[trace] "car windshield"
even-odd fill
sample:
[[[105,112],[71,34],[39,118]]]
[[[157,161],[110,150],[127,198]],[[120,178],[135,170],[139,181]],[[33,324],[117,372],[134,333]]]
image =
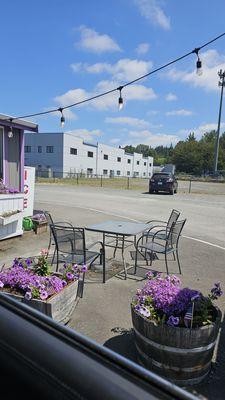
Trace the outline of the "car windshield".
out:
[[[154,179],[157,179],[168,178],[172,176],[169,174],[162,173],[159,173],[155,174],[151,177]]]

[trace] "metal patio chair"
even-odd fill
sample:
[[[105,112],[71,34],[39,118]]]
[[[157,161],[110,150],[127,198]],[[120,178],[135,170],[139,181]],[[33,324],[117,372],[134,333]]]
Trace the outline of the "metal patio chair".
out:
[[[55,244],[56,264],[56,271],[58,271],[59,265],[61,263],[71,263],[81,265],[85,265],[89,268],[98,257],[100,259],[100,263],[103,267],[103,283],[105,283],[105,253],[103,244],[101,241],[97,241],[86,246],[85,234],[85,230],[84,228],[69,226],[64,226],[57,224],[50,224],[50,228],[54,239]],[[98,251],[94,250],[90,250],[96,245],[100,245],[100,249]],[[83,284],[84,282],[84,274],[83,275]]]
[[[49,238],[48,251],[50,250],[51,246],[55,245],[54,237],[53,236],[51,228],[50,230],[50,225],[53,224],[55,224],[65,226],[73,227],[73,226],[70,222],[64,221],[59,221],[55,222],[52,217],[51,213],[49,211],[43,210],[44,211],[39,211],[39,212],[44,214],[48,223],[50,234]],[[52,264],[53,264],[55,256],[56,250],[54,250],[54,252],[52,260]]]
[[[166,240],[167,236],[168,233],[173,223],[177,221],[180,215],[180,211],[173,209],[168,219],[168,221],[156,220],[151,220],[146,223],[149,224],[149,230],[146,231],[143,235],[143,242],[145,238],[147,240],[149,239],[147,238],[151,238],[155,235],[156,229],[158,232],[157,237],[162,240]]]
[[[183,219],[185,220],[173,222],[170,228],[165,231],[165,228],[160,230],[156,231],[152,237],[147,237],[145,244],[143,241],[143,236],[146,240],[146,235],[142,235],[138,240],[136,246],[135,274],[136,273],[137,263],[137,256],[138,252],[145,258],[147,253],[150,257],[150,265],[152,265],[153,256],[155,253],[164,255],[165,259],[166,269],[167,274],[169,274],[168,265],[168,260],[167,258],[168,254],[173,254],[174,260],[178,259],[177,260],[178,265],[180,274],[181,274],[181,269],[178,252],[179,248],[179,241],[182,230],[187,219]],[[162,233],[167,235],[161,240],[159,234]]]

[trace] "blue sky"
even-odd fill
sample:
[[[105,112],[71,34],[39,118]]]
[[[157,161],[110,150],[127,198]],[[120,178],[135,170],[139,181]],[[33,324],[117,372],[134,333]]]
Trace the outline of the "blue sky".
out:
[[[70,104],[121,85],[197,47],[225,31],[225,2],[221,0],[201,0],[195,1],[161,0],[41,0],[37,1],[19,0],[10,0],[1,3],[0,41],[1,43],[0,112],[15,116],[20,116]],[[65,112],[66,121],[64,131],[76,133],[87,141],[100,142],[116,146],[120,145],[144,143],[153,146],[174,144],[179,140],[185,138],[193,130],[198,138],[206,131],[216,128],[218,116],[219,98],[218,78],[217,73],[220,68],[225,69],[225,36],[201,51],[200,55],[203,65],[203,75],[199,77],[195,74],[196,55],[193,55],[169,68],[123,90],[124,108],[118,111],[118,93],[106,96],[82,106],[72,108]],[[39,132],[56,132],[61,130],[59,114],[33,118],[39,125]],[[225,131],[225,118],[222,117],[222,127]]]

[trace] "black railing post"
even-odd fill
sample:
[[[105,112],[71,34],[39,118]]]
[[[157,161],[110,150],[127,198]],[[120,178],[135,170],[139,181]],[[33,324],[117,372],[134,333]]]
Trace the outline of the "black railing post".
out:
[[[131,188],[130,187],[130,178],[128,176],[127,181],[127,189]]]
[[[77,186],[79,182],[78,174],[77,172]]]
[[[100,180],[101,178],[100,182],[102,188],[103,185],[102,176],[101,174]]]
[[[191,193],[191,184],[192,182],[190,178],[189,185],[189,193]]]

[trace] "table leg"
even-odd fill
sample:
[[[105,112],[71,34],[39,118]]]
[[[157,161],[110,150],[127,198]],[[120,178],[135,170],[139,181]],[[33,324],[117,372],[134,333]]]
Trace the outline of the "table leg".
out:
[[[124,256],[124,239],[125,239],[123,235],[122,242],[122,256],[124,271],[125,276],[125,280],[127,279],[127,275],[126,264]]]

